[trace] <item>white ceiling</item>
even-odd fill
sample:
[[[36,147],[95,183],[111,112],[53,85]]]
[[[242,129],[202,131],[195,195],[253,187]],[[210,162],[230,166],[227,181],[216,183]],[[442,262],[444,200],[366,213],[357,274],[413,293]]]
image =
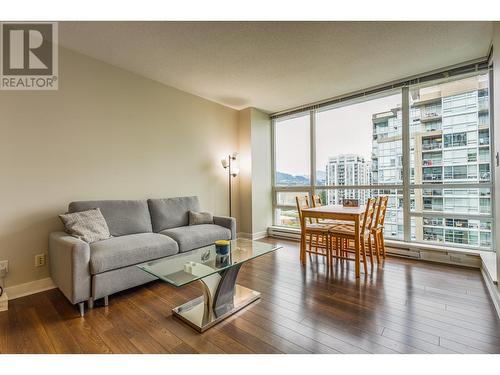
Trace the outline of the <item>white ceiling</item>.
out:
[[[171,86],[236,109],[255,107],[268,112],[275,112],[340,95],[405,77],[485,56],[488,52],[492,34],[492,24],[488,22],[60,22],[59,40],[63,46]]]

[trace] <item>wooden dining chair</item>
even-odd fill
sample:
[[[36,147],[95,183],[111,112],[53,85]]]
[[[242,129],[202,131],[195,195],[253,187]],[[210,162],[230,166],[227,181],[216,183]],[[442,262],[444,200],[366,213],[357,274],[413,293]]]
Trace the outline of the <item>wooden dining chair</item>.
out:
[[[352,224],[352,222],[350,221],[337,220],[327,219],[316,219],[317,222],[329,225],[334,224]],[[320,195],[313,195],[312,197],[313,207],[319,207],[323,206],[323,203]]]
[[[316,222],[309,221],[311,222],[306,223],[305,228],[302,228],[302,210],[306,208],[310,208],[308,196],[296,196],[297,208],[301,225],[301,231],[304,231],[306,238],[306,252],[314,254],[327,256],[327,263],[330,263],[330,226]],[[307,247],[307,242],[309,245],[309,250]]]
[[[319,207],[323,206],[323,203],[320,195],[312,195],[312,207]],[[328,225],[329,224],[340,224],[341,222],[335,220],[327,219],[321,219],[317,218],[316,217],[315,222],[324,224]]]
[[[353,260],[347,255],[352,254],[357,250],[349,247],[350,243],[355,241],[355,228],[353,224],[339,224],[330,227],[330,233],[332,246],[335,242],[336,256],[341,259]],[[366,244],[368,244],[368,252],[372,266],[373,266],[373,252],[370,238],[372,225],[374,221],[376,202],[376,198],[369,198],[367,202],[361,227],[359,231],[360,235],[360,258],[362,258],[365,274],[367,273]]]
[[[380,256],[382,256],[385,260],[386,254],[383,231],[384,231],[384,225],[387,208],[388,202],[388,196],[381,196],[378,200],[378,206],[376,215],[370,232],[374,241],[374,248],[377,259],[377,261],[380,261]]]

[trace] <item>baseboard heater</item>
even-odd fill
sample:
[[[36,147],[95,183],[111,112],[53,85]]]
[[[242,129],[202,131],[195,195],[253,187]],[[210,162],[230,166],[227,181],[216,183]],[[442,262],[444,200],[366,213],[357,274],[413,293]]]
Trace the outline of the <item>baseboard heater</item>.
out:
[[[386,250],[387,254],[394,256],[402,257],[406,258],[415,259],[421,259],[420,252],[415,250],[405,249],[401,249],[389,247],[387,247]]]
[[[287,239],[292,240],[300,241],[300,232],[298,231],[293,231],[287,228],[273,227],[269,227],[268,230],[268,235],[272,237]]]
[[[476,254],[467,254],[446,250],[438,250],[428,249],[417,246],[405,247],[393,241],[387,240],[386,243],[386,250],[389,255],[406,258],[422,260],[441,263],[479,268],[481,267],[481,262],[480,257]],[[294,229],[278,227],[268,227],[268,235],[272,237],[296,241],[300,241],[300,232],[298,229]]]

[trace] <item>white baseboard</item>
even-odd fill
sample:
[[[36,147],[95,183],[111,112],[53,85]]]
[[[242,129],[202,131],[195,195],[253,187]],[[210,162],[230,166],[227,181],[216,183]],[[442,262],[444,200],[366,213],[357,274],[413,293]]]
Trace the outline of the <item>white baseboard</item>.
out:
[[[247,233],[243,232],[237,233],[237,238],[242,238],[246,239],[255,240],[261,239],[267,237],[268,235],[267,231],[263,231],[261,232],[251,233]]]
[[[50,277],[45,278],[29,282],[12,286],[5,288],[5,290],[8,294],[10,300],[33,294],[51,289],[56,288],[56,286]]]

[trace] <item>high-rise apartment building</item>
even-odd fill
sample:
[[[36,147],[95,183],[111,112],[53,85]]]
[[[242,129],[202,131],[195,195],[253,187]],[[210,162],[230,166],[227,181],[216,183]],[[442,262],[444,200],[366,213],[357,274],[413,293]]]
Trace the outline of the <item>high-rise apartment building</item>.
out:
[[[460,244],[487,248],[491,247],[491,220],[457,218],[457,215],[481,215],[491,212],[491,194],[489,188],[469,187],[463,184],[490,182],[490,163],[491,159],[488,104],[488,83],[485,75],[413,90],[410,94],[410,161],[411,185],[436,185],[431,188],[411,188],[410,210],[419,214],[411,218],[411,240],[451,244]],[[394,108],[389,111],[373,114],[373,143],[372,148],[373,184],[402,183],[402,133],[401,108]],[[389,190],[390,201],[386,229],[389,236],[402,238],[403,234],[402,191]],[[454,188],[452,184],[461,184]]]
[[[360,155],[350,154],[344,154],[329,158],[326,168],[326,184],[330,186],[369,185],[372,183],[372,173],[371,162]],[[370,192],[363,189],[335,189],[333,190],[328,190],[327,199],[329,204],[342,204],[343,198],[357,199],[363,204]]]
[[[372,163],[373,185],[384,185],[402,184],[403,175],[402,144],[402,112],[400,106],[384,112],[378,113],[372,115],[373,132],[372,141]],[[372,191],[372,195],[389,195],[388,208],[385,221],[385,232],[388,237],[403,239],[403,193],[401,189],[382,189]]]

